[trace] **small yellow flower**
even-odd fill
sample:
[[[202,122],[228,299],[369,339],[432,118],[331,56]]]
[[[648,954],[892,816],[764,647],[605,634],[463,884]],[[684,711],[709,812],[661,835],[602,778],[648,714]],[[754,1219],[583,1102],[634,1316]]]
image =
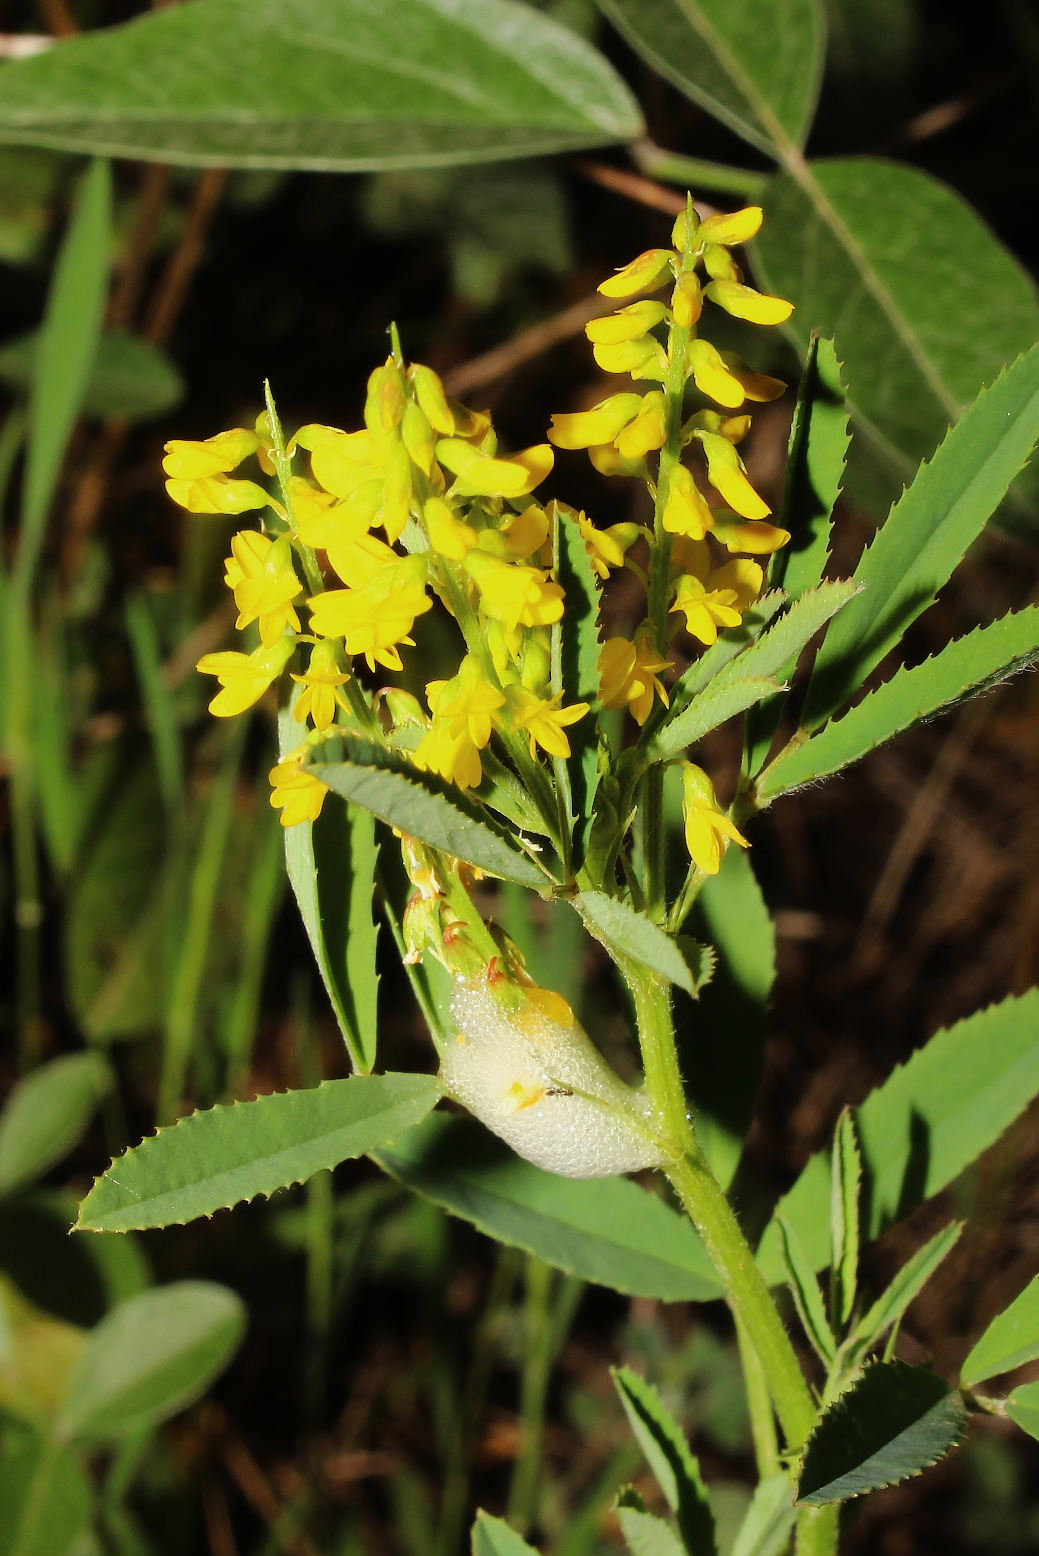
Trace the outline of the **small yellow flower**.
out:
[[[687,847],[694,864],[707,875],[717,874],[728,842],[732,841],[745,848],[749,847],[748,840],[740,833],[731,819],[720,810],[712,782],[706,773],[695,764],[682,762],[684,828]]]
[[[290,827],[306,821],[316,821],[321,811],[328,788],[312,773],[301,764],[306,747],[302,748],[287,756],[270,770],[269,778],[272,788],[270,806],[281,810],[280,822],[283,827]]]
[[[516,497],[529,494],[551,471],[554,460],[552,449],[546,444],[540,444],[504,458],[498,458],[481,452],[463,439],[455,437],[438,440],[436,457],[457,479],[457,488],[463,495]]]
[[[705,295],[731,315],[757,324],[773,325],[785,322],[793,312],[793,304],[780,298],[762,294],[734,279],[717,278],[711,281],[705,289]]]
[[[633,642],[623,637],[612,637],[604,643],[599,660],[601,702],[604,708],[614,710],[629,708],[638,725],[644,725],[653,707],[654,697],[658,697],[666,708],[669,700],[666,689],[659,678],[659,673],[670,668],[670,663],[657,657],[645,633],[639,633]]]
[[[225,560],[225,581],[233,593],[239,613],[235,627],[242,629],[254,621],[258,621],[261,641],[268,648],[280,639],[287,627],[298,633],[301,621],[291,603],[304,591],[293,568],[291,547],[285,538],[274,540],[256,531],[245,531],[233,536],[231,543],[232,556]]]
[[[615,440],[619,452],[624,459],[637,460],[642,458],[649,452],[663,447],[667,436],[665,399],[662,392],[654,390],[644,395],[638,415],[627,425]]]
[[[382,475],[371,434],[366,430],[350,433],[318,424],[308,424],[297,432],[293,441],[310,452],[313,476],[322,488],[341,499],[349,498],[360,486]]]
[[[681,273],[676,281],[672,296],[671,307],[675,323],[681,328],[691,328],[698,320],[702,311],[703,301],[702,288],[698,277],[691,271]]]
[[[769,516],[771,509],[754,489],[747,478],[744,465],[731,443],[722,436],[701,431],[697,435],[702,444],[707,459],[709,480],[729,506],[744,519],[759,520]]]
[[[598,286],[598,290],[603,296],[620,297],[632,296],[641,291],[651,290],[661,285],[669,273],[674,256],[670,250],[652,249],[642,253]]]
[[[384,466],[384,484],[378,517],[391,544],[399,539],[410,516],[413,486],[413,468],[411,458],[403,443],[397,443],[388,451]]]
[[[521,730],[529,736],[531,757],[536,757],[538,745],[551,756],[568,758],[572,750],[564,728],[580,720],[589,710],[589,703],[580,703],[566,707],[561,707],[562,693],[547,699],[539,697],[520,684],[513,683],[506,690],[509,725],[515,730]]]
[[[401,433],[403,444],[409,456],[427,477],[432,474],[435,457],[435,439],[434,430],[429,420],[418,404],[409,400],[405,408],[401,429]]]
[[[549,440],[557,447],[569,450],[583,449],[612,442],[625,427],[640,413],[643,397],[633,391],[609,396],[584,412],[555,414],[551,418],[552,424],[548,433]]]
[[[708,502],[697,486],[691,473],[685,465],[677,465],[671,468],[668,478],[667,496],[662,514],[663,528],[672,534],[685,536],[693,540],[701,540],[713,526],[714,518]]]
[[[747,243],[759,232],[763,219],[763,209],[758,206],[751,206],[729,214],[720,213],[705,219],[700,225],[699,236],[703,241],[727,246]]]
[[[635,379],[655,379],[663,383],[667,374],[667,362],[665,353],[659,343],[652,337],[645,337],[639,340],[629,341],[613,344],[597,344],[593,346],[593,358],[603,371],[611,374],[628,373]]]
[[[607,579],[611,569],[623,566],[627,552],[643,532],[641,526],[625,521],[602,530],[597,529],[583,512],[576,514],[579,530],[589,552],[593,567],[599,579]]]
[[[396,440],[403,416],[406,402],[402,372],[392,357],[388,357],[385,362],[373,370],[369,376],[364,411],[365,425],[378,445]]]
[[[463,561],[466,555],[479,543],[480,535],[476,529],[458,519],[450,505],[440,498],[432,497],[424,504],[423,517],[430,545],[437,554],[450,560]]]
[[[197,663],[196,668],[202,673],[216,675],[221,687],[209,704],[209,711],[218,717],[231,717],[252,707],[282,673],[294,649],[294,640],[287,636],[272,646],[262,646],[248,655],[234,650],[205,654]]]
[[[788,386],[782,380],[751,370],[735,353],[722,350],[719,355],[729,372],[742,386],[746,399],[758,403],[765,403],[775,400],[785,393]]]
[[[479,748],[464,729],[452,730],[448,725],[435,722],[433,727],[425,734],[412,755],[413,762],[422,770],[433,772],[465,789],[478,787],[482,779],[482,761]]]
[[[304,687],[294,706],[294,718],[302,724],[310,716],[315,729],[324,732],[334,723],[337,706],[347,711],[348,703],[340,688],[350,680],[349,673],[341,669],[335,643],[329,639],[314,644],[307,671],[303,674],[293,673],[292,679]]]
[[[327,550],[331,547],[358,539],[370,528],[381,500],[382,484],[376,480],[357,488],[348,499],[339,499],[302,476],[293,476],[288,482],[288,497],[296,523],[299,540],[313,550]]]
[[[277,506],[260,486],[248,480],[234,480],[222,475],[194,478],[168,478],[165,484],[167,493],[175,503],[192,513],[237,515],[269,506]]]
[[[259,440],[255,432],[242,428],[234,428],[203,441],[173,440],[166,443],[163,467],[167,475],[178,480],[196,481],[227,474],[234,469],[250,454],[257,450]]]
[[[436,725],[441,725],[452,733],[465,732],[478,749],[488,745],[499,711],[505,704],[505,694],[488,679],[478,660],[467,654],[463,659],[458,672],[451,680],[430,682],[426,689],[427,700]]]
[[[501,622],[508,628],[546,626],[562,619],[564,598],[563,590],[540,569],[524,564],[507,562],[477,547],[467,555],[463,564],[479,590],[481,608],[485,614]]]
[[[717,640],[719,630],[738,626],[744,613],[759,595],[763,580],[762,569],[757,563],[742,559],[729,562],[717,569],[711,570],[709,558],[701,559],[701,565],[679,577],[672,611],[685,613],[688,633],[708,647]]]
[[[663,303],[651,300],[643,300],[627,306],[608,316],[591,320],[585,326],[585,335],[593,344],[613,344],[640,339],[665,318],[667,310]]]
[[[425,590],[425,562],[421,556],[397,558],[379,568],[361,587],[327,591],[312,597],[308,602],[312,612],[311,628],[319,637],[342,638],[347,654],[363,654],[372,670],[377,662],[397,672],[402,668],[398,645],[414,645],[410,634],[417,616],[429,610],[432,604]]]
[[[783,528],[760,521],[739,522],[719,511],[715,513],[714,535],[729,551],[750,553],[754,555],[771,555],[790,540],[790,532]]]
[[[532,504],[520,513],[515,515],[498,531],[507,553],[517,557],[529,557],[541,552],[549,536],[550,525],[547,513],[538,504]],[[484,545],[488,537],[485,531]]]
[[[442,436],[452,436],[456,430],[456,417],[447,398],[442,381],[432,369],[421,364],[411,364],[407,373],[419,405],[431,426]]]
[[[694,382],[700,392],[731,410],[743,404],[746,397],[742,383],[728,368],[718,350],[706,340],[697,338],[689,342],[688,359]]]

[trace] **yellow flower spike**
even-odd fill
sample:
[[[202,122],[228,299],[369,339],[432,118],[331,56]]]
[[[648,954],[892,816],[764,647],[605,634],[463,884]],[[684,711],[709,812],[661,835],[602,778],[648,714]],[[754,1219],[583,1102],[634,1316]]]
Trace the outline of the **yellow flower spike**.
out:
[[[770,555],[779,549],[791,539],[790,532],[783,528],[759,521],[747,522],[732,521],[716,511],[713,534],[729,551],[750,553],[756,555]]]
[[[666,317],[667,309],[662,302],[650,300],[642,300],[627,306],[611,315],[591,320],[583,327],[587,338],[595,344],[613,344],[640,339]]]
[[[328,788],[301,763],[307,747],[302,747],[286,757],[270,770],[269,778],[272,788],[270,806],[281,810],[280,821],[282,826],[287,828],[308,821],[312,822],[318,820]]]
[[[435,461],[435,439],[431,423],[418,404],[409,400],[404,411],[401,427],[401,433],[403,444],[411,458],[418,467],[428,477],[432,472]]]
[[[633,460],[642,458],[649,452],[663,447],[667,436],[665,398],[661,391],[653,390],[644,395],[639,414],[625,427],[615,440],[617,448],[623,458]]]
[[[581,449],[612,442],[628,423],[636,417],[641,409],[643,397],[634,391],[610,396],[583,412],[556,414],[552,415],[548,438],[558,448],[569,450]]]
[[[280,512],[280,507],[258,484],[245,480],[234,480],[221,475],[191,479],[183,478],[169,478],[165,484],[167,493],[175,503],[192,513],[236,515],[270,506]]]
[[[423,518],[431,549],[439,555],[453,561],[463,561],[468,552],[480,541],[479,531],[459,520],[449,505],[441,498],[434,497],[427,500],[423,509]]]
[[[537,567],[504,561],[478,548],[470,552],[463,564],[480,592],[480,606],[483,613],[513,630],[521,626],[531,627],[552,625],[562,618],[564,597],[562,588]]]
[[[732,841],[745,848],[749,847],[749,842],[738,830],[733,822],[720,810],[712,782],[703,769],[691,763],[682,762],[684,828],[687,847],[694,864],[707,875],[717,874],[728,842]]]
[[[759,520],[769,516],[771,509],[754,489],[747,478],[742,461],[730,442],[721,436],[701,431],[697,435],[702,444],[707,459],[709,480],[727,504],[744,519]]]
[[[568,758],[572,752],[565,728],[579,721],[589,710],[590,704],[580,703],[566,707],[561,707],[562,693],[546,699],[539,697],[520,684],[513,683],[506,690],[507,704],[506,723],[515,731],[521,731],[529,736],[530,757],[536,757],[538,745],[550,756]]]
[[[518,497],[528,494],[548,476],[554,463],[554,454],[548,444],[539,444],[505,458],[495,458],[479,451],[460,438],[440,439],[437,445],[437,459],[456,477],[459,491],[464,495]]]
[[[195,665],[201,673],[216,675],[221,687],[209,704],[209,711],[218,717],[231,717],[252,707],[283,672],[294,650],[294,639],[287,636],[273,645],[261,647],[248,655],[233,650],[206,654]]]
[[[763,219],[763,209],[759,206],[751,206],[729,214],[720,213],[704,220],[701,225],[699,235],[703,242],[728,246],[746,243],[755,237],[760,229]]]
[[[745,399],[745,392],[740,381],[727,367],[718,350],[708,341],[697,338],[689,342],[687,355],[694,382],[700,392],[727,408],[734,409],[742,405]]]
[[[414,645],[410,635],[415,619],[433,607],[425,588],[426,563],[422,556],[395,559],[379,568],[361,587],[327,591],[312,597],[308,602],[312,612],[311,629],[317,636],[342,639],[348,655],[363,654],[372,670],[377,662],[397,672],[402,668],[398,645]]]
[[[677,279],[672,295],[671,308],[676,325],[683,328],[691,328],[698,320],[702,312],[703,302],[702,288],[699,279],[692,271],[682,273]]]
[[[381,505],[379,511],[379,519],[390,543],[395,543],[400,537],[410,516],[413,488],[413,468],[411,458],[403,442],[392,445],[385,462],[385,480]]]
[[[234,469],[250,454],[257,450],[259,440],[255,432],[242,428],[235,428],[202,441],[172,440],[166,443],[163,469],[168,476],[176,480],[195,481],[226,474]]]
[[[429,367],[417,363],[410,366],[407,376],[413,387],[418,404],[433,429],[442,436],[452,436],[456,430],[456,417],[447,398],[441,378]]]
[[[603,295],[609,297],[623,297],[632,296],[641,291],[651,290],[661,285],[670,272],[674,256],[670,250],[660,249],[652,249],[645,251],[600,284],[597,289]]]
[[[775,325],[785,322],[793,312],[793,304],[780,298],[760,293],[736,280],[717,279],[711,281],[705,289],[705,295],[731,315],[738,318],[762,325]]]
[[[268,648],[280,639],[287,627],[296,632],[300,630],[299,618],[291,602],[302,594],[303,588],[294,570],[290,545],[284,537],[274,540],[255,531],[245,531],[233,536],[231,543],[232,556],[225,560],[225,581],[233,593],[239,613],[235,624],[239,630],[257,620],[262,644]]]
[[[313,646],[307,671],[303,674],[292,673],[292,679],[305,688],[296,702],[293,712],[296,720],[302,724],[309,716],[315,729],[323,733],[334,723],[337,706],[347,712],[348,702],[340,688],[350,680],[350,674],[341,668],[336,645],[332,640],[323,640]]]
[[[373,370],[369,377],[364,412],[365,425],[377,442],[383,443],[397,437],[406,404],[403,377],[400,369],[391,356],[382,365]]]
[[[722,361],[731,374],[738,380],[742,387],[746,398],[754,403],[768,403],[777,399],[786,392],[788,385],[783,381],[765,374],[753,371],[733,352],[722,350],[720,354]]]
[[[667,707],[669,700],[667,691],[659,678],[659,673],[671,668],[669,661],[658,658],[646,634],[642,631],[632,642],[622,636],[606,639],[599,657],[601,706],[609,710],[629,709],[638,724],[644,725],[652,709],[655,696]]]
[[[697,486],[691,472],[683,465],[677,465],[671,468],[668,478],[668,491],[662,514],[663,528],[670,534],[685,536],[693,540],[701,540],[713,526],[714,518],[708,502]]]
[[[623,342],[616,344],[598,344],[593,346],[593,357],[600,368],[607,373],[630,373],[633,378],[648,378],[663,382],[667,375],[667,360],[663,348],[652,336],[640,340]]]
[[[489,680],[479,661],[471,655],[465,655],[456,674],[450,681],[430,682],[426,689],[427,699],[434,722],[455,733],[464,731],[473,744],[482,749],[489,743],[493,728],[501,724],[498,715],[506,700],[504,693]]]
[[[538,504],[532,504],[508,521],[500,531],[509,552],[518,557],[529,557],[539,552],[548,538],[550,527],[548,515]]]

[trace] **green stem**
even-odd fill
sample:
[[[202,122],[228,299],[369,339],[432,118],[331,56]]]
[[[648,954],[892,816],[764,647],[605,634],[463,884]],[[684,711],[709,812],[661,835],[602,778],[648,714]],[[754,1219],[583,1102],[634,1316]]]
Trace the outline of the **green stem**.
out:
[[[734,1315],[759,1479],[767,1479],[779,1473],[782,1467],[780,1459],[775,1419],[767,1382],[759,1357],[744,1324],[738,1315]]]
[[[796,1556],[836,1556],[838,1543],[840,1510],[838,1506],[804,1508],[798,1515],[795,1546]]]
[[[649,177],[678,184],[684,188],[722,193],[733,193],[754,200],[762,197],[769,175],[708,160],[681,155],[659,147],[648,139],[635,144],[631,149],[634,160],[642,173]]]

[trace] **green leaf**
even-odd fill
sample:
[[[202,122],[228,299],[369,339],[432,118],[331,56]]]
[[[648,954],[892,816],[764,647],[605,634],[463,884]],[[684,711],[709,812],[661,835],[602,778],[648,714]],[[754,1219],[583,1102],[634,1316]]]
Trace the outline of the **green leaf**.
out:
[[[1020,1427],[1039,1442],[1039,1380],[1020,1386],[1009,1395],[1006,1401],[1006,1413]]]
[[[0,1527],[4,1534],[4,1556],[73,1556],[91,1518],[92,1488],[78,1455],[66,1446],[59,1445],[7,1420],[3,1425],[0,1443]]]
[[[524,1249],[556,1267],[619,1292],[670,1301],[708,1301],[723,1295],[722,1287],[702,1243],[690,1224],[655,1196],[622,1177],[579,1180],[552,1175],[522,1160],[471,1119],[436,1113],[390,1148],[377,1151],[376,1159],[393,1177],[503,1243]]]
[[[782,160],[804,142],[814,112],[821,78],[825,33],[820,6],[813,0],[776,0],[764,7],[752,0],[598,0],[600,7],[644,59],[692,99],[757,148]]]
[[[0,1117],[0,1193],[9,1193],[38,1178],[80,1139],[99,1100],[111,1084],[111,1072],[102,1055],[83,1053],[52,1060],[21,1080],[12,1091]]]
[[[481,1509],[477,1513],[471,1534],[471,1544],[472,1556],[537,1556],[537,1552],[514,1530],[503,1520],[487,1513]]]
[[[339,737],[325,742],[315,751],[318,756],[337,746],[349,753],[346,761],[312,760],[309,765],[315,776],[343,797],[365,807],[389,825],[499,877],[539,890],[546,885],[546,876],[525,853],[519,851],[469,803],[461,791],[415,769],[400,770],[404,763],[388,750],[351,737]]]
[[[860,1201],[862,1178],[862,1161],[851,1110],[845,1107],[840,1115],[834,1134],[831,1162],[830,1224],[831,1228],[831,1321],[839,1333],[843,1333],[851,1317],[856,1298],[860,1247]]]
[[[842,716],[828,723],[807,741],[787,746],[763,773],[755,789],[759,803],[765,806],[779,795],[841,770],[919,721],[932,716],[967,696],[979,693],[1039,659],[1039,607],[1029,606],[951,642],[938,654],[911,668],[902,668]]]
[[[763,198],[767,218],[753,253],[763,285],[797,304],[790,326],[805,348],[814,330],[832,338],[843,368],[850,409],[866,442],[891,468],[898,487],[909,482],[920,459],[930,454],[948,426],[1007,362],[1028,348],[1039,334],[1039,307],[1033,283],[966,201],[929,175],[904,165],[871,158],[821,160],[773,179]],[[941,507],[928,511],[923,532],[927,535]]]
[[[183,398],[184,384],[179,373],[165,353],[145,338],[125,331],[106,331],[99,339],[89,378],[83,391],[81,410],[83,414],[95,417],[121,417],[133,421],[152,419],[171,409]],[[7,342],[0,352],[0,379],[17,388],[22,388],[31,382],[36,367],[40,336],[35,332]]]
[[[830,541],[832,513],[842,485],[850,435],[840,364],[831,339],[811,336],[789,438],[786,482],[778,523],[791,531],[792,539],[774,558],[769,582],[795,599],[821,582]]]
[[[907,1261],[886,1290],[862,1317],[850,1337],[847,1354],[852,1361],[857,1361],[893,1326],[897,1324],[911,1303],[956,1243],[963,1229],[963,1223],[952,1223],[932,1238]]]
[[[684,1545],[692,1556],[715,1556],[716,1548],[713,1514],[698,1462],[678,1424],[664,1404],[658,1392],[648,1381],[626,1367],[612,1370],[613,1379],[632,1430],[670,1508],[675,1514]]]
[[[750,1505],[734,1541],[730,1556],[781,1556],[786,1550],[795,1515],[793,1504],[793,1489],[789,1477],[783,1472],[761,1481],[755,1489]]]
[[[126,1231],[181,1223],[306,1180],[317,1172],[370,1151],[417,1123],[435,1104],[442,1091],[435,1076],[386,1074],[327,1081],[315,1088],[274,1094],[194,1113],[124,1153],[95,1184],[81,1204],[77,1230]]]
[[[773,678],[760,676],[735,678],[737,661],[723,672],[683,710],[662,724],[644,748],[644,760],[649,763],[669,760],[680,755],[715,728],[781,689],[780,683]]]
[[[837,580],[820,584],[792,602],[788,609],[749,647],[726,667],[710,686],[713,693],[739,678],[752,677],[773,677],[781,684],[786,684],[792,676],[800,653],[820,629],[848,604],[858,591],[856,584],[848,580]]]
[[[822,1294],[811,1263],[796,1230],[780,1218],[778,1222],[780,1247],[786,1279],[804,1332],[820,1359],[827,1368],[832,1364],[836,1351],[836,1341],[827,1319]]]
[[[114,1309],[91,1334],[57,1420],[56,1431],[66,1441],[96,1442],[137,1432],[168,1417],[196,1399],[231,1360],[246,1330],[246,1311],[241,1299],[224,1286],[205,1281],[182,1281],[137,1295]]]
[[[638,1508],[621,1505],[616,1508],[616,1515],[631,1556],[687,1556],[687,1548],[672,1528],[665,1520]]]
[[[695,1018],[689,1013],[681,1028],[684,1067],[688,1073],[690,1097],[696,1113],[698,1138],[722,1186],[727,1188],[735,1174],[754,1111],[762,1072],[767,1002],[775,974],[775,929],[747,851],[729,847],[718,874],[708,880],[695,907],[697,932],[718,950],[718,962],[710,985],[703,991]],[[725,1042],[717,1042],[712,1035],[724,1031]]]
[[[951,1182],[1004,1132],[1039,1092],[1039,989],[975,1013],[937,1034],[854,1111],[865,1174],[863,1225],[866,1236],[872,1238]],[[775,1212],[797,1228],[816,1270],[828,1263],[830,1174],[827,1152],[813,1157]],[[782,1280],[775,1215],[761,1243],[759,1262],[770,1283]]]
[[[971,1387],[984,1380],[1012,1370],[1039,1357],[1039,1276],[1033,1278],[1013,1302],[994,1318],[968,1355],[963,1365],[961,1377],[964,1383]]]
[[[692,662],[672,688],[670,708],[663,716],[652,716],[647,726],[649,732],[654,731],[660,723],[683,712],[697,695],[705,689],[737,655],[741,654],[756,638],[786,602],[786,594],[781,590],[773,590],[756,601],[745,614],[739,627],[724,632],[713,645]]]
[[[503,0],[298,0],[209,0],[170,9],[79,38],[11,66],[0,111],[0,140],[187,164],[350,171],[494,160],[632,139],[642,131],[638,108],[618,76],[591,46],[535,8]]]
[[[580,894],[574,903],[591,932],[609,948],[625,956],[633,958],[692,994],[696,991],[689,965],[673,938],[648,917],[621,900],[598,891],[587,891]]]
[[[798,1491],[798,1504],[821,1505],[840,1502],[915,1476],[947,1454],[962,1439],[969,1418],[962,1396],[930,1371],[893,1361],[872,1364],[824,1413],[804,1448]]]

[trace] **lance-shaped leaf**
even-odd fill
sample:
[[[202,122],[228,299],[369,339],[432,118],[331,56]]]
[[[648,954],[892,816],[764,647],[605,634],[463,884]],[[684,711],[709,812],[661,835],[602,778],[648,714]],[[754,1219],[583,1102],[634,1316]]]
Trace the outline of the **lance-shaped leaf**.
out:
[[[641,133],[639,109],[614,71],[590,45],[536,9],[505,0],[266,0],[209,0],[165,10],[77,39],[11,66],[0,108],[0,140],[179,163],[347,171],[485,161],[625,140]]]
[[[969,1386],[1009,1371],[1039,1357],[1039,1277],[1034,1277],[1013,1302],[994,1318],[967,1356],[962,1369],[962,1381]]]
[[[887,1289],[867,1311],[856,1326],[846,1345],[844,1355],[849,1365],[857,1364],[870,1348],[880,1340],[888,1330],[898,1323],[911,1303],[956,1243],[963,1229],[963,1223],[952,1223],[932,1238],[912,1256],[897,1274]]]
[[[788,609],[712,682],[710,691],[715,692],[738,678],[763,676],[773,677],[782,685],[789,681],[796,667],[797,657],[818,631],[851,601],[860,587],[848,579],[821,583],[793,602]]]
[[[794,1491],[789,1478],[784,1472],[769,1477],[758,1484],[732,1547],[731,1556],[781,1556],[787,1548],[790,1532],[795,1516],[793,1504]]]
[[[853,1311],[857,1289],[860,1242],[860,1201],[862,1178],[862,1162],[851,1111],[846,1108],[841,1113],[834,1135],[831,1163],[830,1223],[831,1227],[831,1285],[830,1320],[838,1333],[843,1333]]]
[[[975,1013],[937,1034],[854,1111],[864,1165],[863,1226],[866,1237],[873,1237],[944,1187],[1004,1132],[1039,1092],[1039,989]],[[777,1214],[796,1227],[815,1269],[822,1269],[829,1260],[828,1211],[830,1183],[828,1152],[815,1155],[777,1208]],[[762,1239],[758,1262],[770,1283],[783,1280],[775,1216]]]
[[[56,1058],[29,1074],[14,1087],[0,1116],[0,1194],[9,1193],[36,1178],[57,1161],[79,1140],[100,1098],[111,1085],[111,1069],[102,1055],[93,1052]]]
[[[472,1556],[538,1556],[537,1551],[503,1520],[480,1510],[472,1527],[471,1536],[471,1546]]]
[[[1039,1380],[1021,1386],[1013,1391],[1006,1400],[1006,1413],[1019,1426],[1039,1442]]]
[[[657,71],[751,144],[782,161],[804,142],[815,108],[821,76],[825,33],[821,9],[815,0],[773,0],[765,8],[751,0],[599,0],[600,6],[632,45]]]
[[[647,763],[666,761],[681,754],[715,728],[781,689],[780,681],[764,676],[743,677],[737,670],[742,658],[724,671],[725,680],[720,675],[682,711],[665,722],[644,747],[644,758]]]
[[[761,596],[744,615],[740,626],[723,632],[716,641],[690,665],[672,688],[669,711],[653,714],[647,724],[647,731],[650,735],[666,719],[675,717],[729,665],[732,660],[747,650],[785,603],[787,597],[783,591],[778,589]]]
[[[373,1150],[408,1130],[436,1104],[442,1090],[436,1077],[407,1074],[387,1074],[328,1081],[315,1088],[275,1094],[194,1113],[125,1152],[96,1182],[80,1206],[77,1230],[124,1231],[178,1224],[306,1180],[317,1172]]]
[[[686,1549],[693,1556],[715,1556],[716,1548],[713,1513],[698,1463],[681,1429],[652,1384],[628,1368],[613,1370],[612,1376],[631,1428],[676,1520]]]
[[[797,1231],[781,1218],[778,1222],[780,1247],[785,1273],[785,1278],[804,1332],[825,1367],[830,1367],[836,1352],[836,1342],[827,1318],[822,1293],[810,1260]]]
[[[322,742],[309,766],[313,774],[337,793],[368,810],[391,826],[494,875],[538,890],[546,884],[546,875],[489,820],[481,817],[460,790],[414,768],[392,751],[348,735]],[[348,760],[333,760],[337,749],[346,753]]]
[[[865,588],[834,624],[818,654],[806,704],[804,727],[814,729],[848,700],[916,618],[931,603],[979,534],[1029,457],[1039,435],[1039,348],[1037,344],[1011,364],[967,409],[894,507],[861,559],[854,577]]]
[[[648,917],[621,900],[597,891],[582,892],[575,904],[591,933],[613,950],[636,960],[693,995],[696,987],[689,964],[673,938]]]
[[[690,1549],[666,1521],[638,1507],[618,1503],[616,1513],[630,1556],[688,1556]]]
[[[778,523],[791,532],[791,541],[774,556],[769,582],[797,598],[822,580],[829,545],[832,513],[842,485],[850,436],[845,390],[833,341],[815,334],[810,339],[789,438],[787,472]]]
[[[760,804],[768,804],[777,796],[840,770],[906,729],[967,696],[977,694],[1039,659],[1039,607],[1032,606],[1008,615],[953,642],[936,655],[917,666],[903,667],[839,719],[834,719],[808,740],[788,746],[764,771],[755,789]]]
[[[723,1296],[723,1288],[700,1239],[688,1222],[655,1196],[622,1177],[579,1180],[552,1175],[522,1160],[472,1120],[437,1113],[390,1148],[377,1151],[376,1158],[393,1177],[501,1242],[526,1250],[559,1269],[629,1295],[641,1295],[668,1301],[704,1301]]]
[[[929,456],[949,425],[1006,363],[1030,347],[1039,333],[1039,310],[1034,283],[965,200],[924,172],[877,158],[819,160],[773,179],[762,198],[767,216],[752,255],[763,286],[797,304],[789,326],[805,348],[814,329],[834,339],[848,393],[848,402],[865,447],[891,471],[892,496],[911,479],[920,459]],[[942,513],[940,506],[920,520],[927,534]]]
[[[950,1452],[963,1437],[969,1417],[962,1396],[929,1370],[894,1361],[873,1364],[825,1411],[804,1448],[797,1498],[800,1504],[821,1505],[840,1502],[915,1476]]]

